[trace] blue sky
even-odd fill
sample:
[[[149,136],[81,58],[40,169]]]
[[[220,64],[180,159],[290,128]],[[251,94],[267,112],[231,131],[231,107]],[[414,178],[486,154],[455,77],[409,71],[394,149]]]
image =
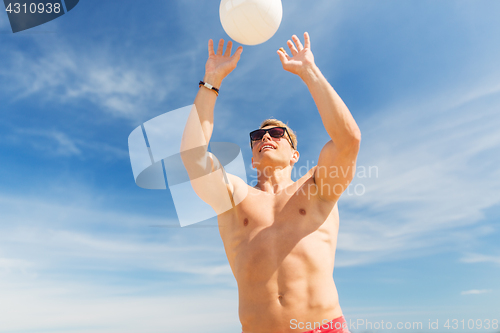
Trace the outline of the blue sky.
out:
[[[71,12],[47,24],[12,35],[6,13],[0,14],[0,283],[0,332],[239,332],[236,283],[229,268],[214,219],[188,228],[180,228],[169,191],[144,190],[135,185],[128,155],[127,137],[134,128],[154,117],[192,103],[203,75],[208,39],[228,38],[218,20],[218,1],[110,1],[82,0]],[[338,1],[284,1],[282,25],[274,37],[260,46],[245,46],[238,68],[223,82],[216,108],[213,140],[233,142],[242,147],[248,174],[252,177],[247,133],[271,116],[285,120],[297,132],[301,157],[296,167],[315,165],[321,148],[329,139],[305,85],[296,77],[283,71],[276,52],[293,35],[309,31],[316,63],[347,104],[362,130],[362,140],[358,166],[372,169],[372,174],[355,177],[350,195],[344,194],[339,203],[341,224],[334,276],[346,320],[385,322],[439,322],[439,332],[451,331],[443,327],[446,319],[500,320],[500,249],[499,245],[500,189],[500,26],[498,1]],[[365,326],[351,331],[366,331]]]

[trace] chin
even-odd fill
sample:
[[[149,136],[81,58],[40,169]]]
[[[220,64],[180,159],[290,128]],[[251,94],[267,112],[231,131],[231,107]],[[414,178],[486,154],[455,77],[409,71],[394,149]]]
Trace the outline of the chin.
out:
[[[255,162],[259,165],[263,167],[283,167],[285,166],[287,161],[281,160],[282,159],[271,158],[268,158],[264,159],[259,160],[261,161]]]

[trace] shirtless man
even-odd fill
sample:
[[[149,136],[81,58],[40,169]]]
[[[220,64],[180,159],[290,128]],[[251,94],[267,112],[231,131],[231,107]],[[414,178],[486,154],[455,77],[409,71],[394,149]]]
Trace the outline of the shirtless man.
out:
[[[236,67],[242,52],[241,45],[231,57],[232,42],[228,42],[224,53],[224,41],[220,40],[216,53],[211,39],[208,45],[209,56],[203,82],[212,86],[200,84],[192,113],[184,131],[181,148],[183,161],[194,189],[201,199],[211,205],[217,214],[220,233],[231,269],[237,281],[239,297],[239,316],[244,333],[321,332],[347,332],[333,277],[334,262],[339,224],[337,201],[352,179],[360,143],[360,131],[347,107],[315,65],[309,35],[304,33],[304,46],[296,35],[287,42],[291,56],[281,48],[278,53],[284,69],[299,76],[307,86],[315,102],[325,128],[331,139],[322,149],[316,166],[296,182],[291,179],[292,168],[299,158],[295,136],[287,126],[276,120],[265,121],[261,127],[265,130],[252,133],[252,166],[257,169],[257,186],[251,187],[238,177],[224,172],[214,155],[205,152],[213,130],[213,112],[218,92],[210,87],[220,88],[223,79]]]

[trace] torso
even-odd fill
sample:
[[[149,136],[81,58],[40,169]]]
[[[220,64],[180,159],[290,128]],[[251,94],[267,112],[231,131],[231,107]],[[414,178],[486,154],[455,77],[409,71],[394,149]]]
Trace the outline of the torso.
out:
[[[333,270],[339,223],[338,211],[336,203],[324,201],[316,195],[316,187],[311,171],[296,182],[280,192],[271,194],[249,187],[246,198],[233,209],[220,215],[218,219],[220,233],[231,268],[237,281],[239,294],[239,315],[244,333],[302,332],[308,330],[298,328],[290,323],[326,322],[342,315],[333,278]]]

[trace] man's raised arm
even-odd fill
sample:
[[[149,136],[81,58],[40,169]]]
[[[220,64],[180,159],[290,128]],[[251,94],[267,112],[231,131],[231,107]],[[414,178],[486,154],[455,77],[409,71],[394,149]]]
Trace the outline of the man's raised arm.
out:
[[[213,130],[214,106],[219,92],[211,87],[219,89],[223,79],[235,68],[242,52],[241,45],[231,57],[232,41],[227,42],[226,50],[224,53],[224,40],[220,39],[216,53],[214,52],[213,41],[209,39],[208,50],[209,56],[205,68],[205,75],[203,81],[206,85],[201,85],[194,102],[194,107],[191,111],[183,133],[181,144],[181,158],[190,178],[193,188],[200,198],[212,206],[217,213],[227,210],[227,188],[228,182],[225,182],[221,168],[216,167],[217,161],[207,153],[208,146]]]
[[[360,130],[347,107],[329,83],[315,64],[309,36],[307,31],[304,35],[304,46],[296,35],[292,36],[293,42],[289,40],[287,44],[292,54],[291,58],[282,48],[278,52],[284,69],[300,76],[307,86],[316,104],[324,126],[331,139],[322,149],[314,175],[315,182],[319,189],[319,194],[322,199],[330,201],[336,201],[347,187],[354,177],[356,161],[361,138]]]

